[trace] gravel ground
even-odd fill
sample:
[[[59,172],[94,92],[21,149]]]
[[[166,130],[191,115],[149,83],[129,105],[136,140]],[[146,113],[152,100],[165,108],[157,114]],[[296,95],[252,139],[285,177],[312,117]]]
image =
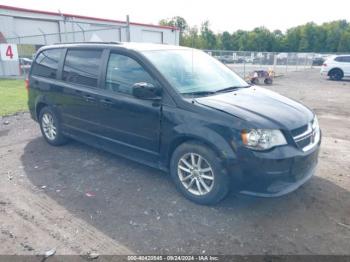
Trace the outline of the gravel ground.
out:
[[[101,254],[298,254],[350,254],[350,81],[334,82],[320,79],[317,70],[308,71],[291,73],[285,77],[277,78],[271,89],[302,102],[317,112],[323,132],[323,139],[319,165],[315,177],[297,191],[283,197],[270,199],[258,198],[232,194],[217,206],[199,206],[183,198],[175,189],[168,175],[164,173],[76,142],[60,147],[53,147],[44,142],[37,125],[26,113],[0,119],[0,254],[40,254],[55,247],[56,254],[85,254],[92,251]]]

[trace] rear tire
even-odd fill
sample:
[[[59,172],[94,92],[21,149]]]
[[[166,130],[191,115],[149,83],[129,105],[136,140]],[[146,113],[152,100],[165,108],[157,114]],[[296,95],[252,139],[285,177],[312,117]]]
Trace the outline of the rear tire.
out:
[[[228,193],[230,188],[230,180],[226,170],[223,165],[222,162],[215,152],[208,147],[198,142],[187,142],[180,145],[174,152],[171,159],[170,168],[170,172],[177,188],[186,198],[198,204],[207,205],[215,204],[222,200]]]
[[[60,122],[55,112],[50,107],[46,106],[40,110],[39,117],[39,121],[41,132],[46,141],[51,145],[56,146],[58,146],[66,144],[68,140],[62,133],[61,131],[61,127]]]
[[[343,78],[344,74],[343,74],[342,70],[338,69],[333,69],[329,72],[329,76],[331,80],[339,81]]]

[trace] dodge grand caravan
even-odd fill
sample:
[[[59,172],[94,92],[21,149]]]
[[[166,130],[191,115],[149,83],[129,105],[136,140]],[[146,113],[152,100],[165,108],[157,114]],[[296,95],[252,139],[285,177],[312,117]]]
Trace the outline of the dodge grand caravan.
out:
[[[202,204],[213,204],[223,199],[230,190],[256,196],[270,197],[283,195],[296,189],[312,177],[315,171],[321,139],[321,133],[316,115],[309,109],[301,104],[261,87],[249,85],[223,64],[201,51],[184,47],[149,44],[123,43],[76,43],[43,47],[38,52],[32,66],[27,84],[29,95],[29,106],[32,118],[39,122],[42,134],[48,143],[55,146],[64,144],[71,138],[162,170],[169,171],[179,191],[192,201]]]

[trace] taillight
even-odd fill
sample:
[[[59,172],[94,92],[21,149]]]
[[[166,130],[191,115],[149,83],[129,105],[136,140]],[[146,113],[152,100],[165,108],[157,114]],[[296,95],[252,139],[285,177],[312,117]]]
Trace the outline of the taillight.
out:
[[[327,64],[325,63],[324,62],[322,66],[327,67]]]
[[[29,91],[30,85],[29,84],[29,80],[27,77],[25,80],[25,87],[27,91],[28,93]]]

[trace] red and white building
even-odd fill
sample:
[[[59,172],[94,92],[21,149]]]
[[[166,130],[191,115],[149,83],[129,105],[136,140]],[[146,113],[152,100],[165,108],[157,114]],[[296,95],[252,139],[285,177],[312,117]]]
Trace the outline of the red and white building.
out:
[[[101,41],[106,42],[143,42],[163,44],[179,45],[179,31],[176,27],[147,24],[125,21],[92,17],[79,15],[56,12],[52,12],[0,5],[0,77],[15,76],[26,74],[24,61],[23,57],[32,58],[27,54],[22,57],[21,52],[17,53],[17,51],[28,50],[28,46],[33,49],[33,55],[38,47],[55,43],[92,41],[97,42]]]
[[[0,38],[6,38],[8,42],[23,44],[29,44],[42,45],[63,42],[100,41],[119,41],[144,42],[179,45],[179,32],[177,28],[168,26],[162,26],[132,22],[128,23],[125,21],[100,18],[78,15],[64,13],[43,11],[0,5]]]

